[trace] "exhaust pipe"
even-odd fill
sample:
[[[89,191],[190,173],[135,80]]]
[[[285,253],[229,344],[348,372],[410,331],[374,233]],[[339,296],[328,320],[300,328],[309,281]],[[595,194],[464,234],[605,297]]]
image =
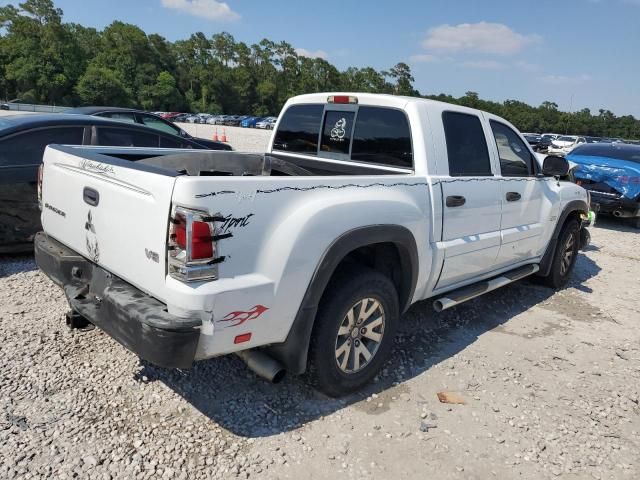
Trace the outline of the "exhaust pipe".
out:
[[[613,213],[614,216],[619,218],[623,216],[623,212],[621,210],[617,210],[613,211]]]
[[[263,352],[258,350],[245,350],[243,351],[235,352],[254,373],[272,383],[279,383],[284,377],[286,372],[282,365],[279,362]]]

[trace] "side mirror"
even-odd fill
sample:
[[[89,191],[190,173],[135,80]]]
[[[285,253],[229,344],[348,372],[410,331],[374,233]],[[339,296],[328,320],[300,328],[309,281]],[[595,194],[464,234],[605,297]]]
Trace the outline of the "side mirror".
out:
[[[188,138],[189,136],[189,134],[184,130],[180,129],[180,136],[185,137],[183,138]]]
[[[548,156],[544,159],[542,173],[546,176],[563,177],[569,174],[570,168],[570,164],[565,158],[557,156]]]

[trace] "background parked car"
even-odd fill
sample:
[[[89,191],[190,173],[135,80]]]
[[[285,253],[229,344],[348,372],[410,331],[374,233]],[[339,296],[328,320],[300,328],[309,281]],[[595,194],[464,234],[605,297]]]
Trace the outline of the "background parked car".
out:
[[[576,147],[587,142],[584,137],[580,137],[571,135],[567,135],[565,136],[561,136],[554,140],[553,140],[551,145],[548,149],[548,154],[550,155],[565,156],[569,153]]]
[[[215,142],[211,140],[194,137],[173,123],[158,116],[147,112],[131,109],[111,107],[81,107],[64,112],[67,114],[79,114],[96,116],[124,122],[141,124],[151,128],[189,140],[198,144],[202,147],[209,149],[220,150],[230,150],[229,146],[221,142]]]
[[[33,237],[40,229],[40,213],[37,203],[37,173],[46,145],[53,144],[90,145],[208,149],[198,142],[182,137],[134,123],[119,122],[96,116],[59,114],[36,114],[0,117],[0,253],[31,251]],[[221,144],[226,149],[230,150],[229,145]]]
[[[538,134],[528,133],[523,133],[523,135],[534,151],[536,152],[540,150],[540,148],[542,140],[542,136]]]
[[[275,126],[277,119],[276,117],[267,117],[262,120],[256,123],[256,128],[263,129],[267,129],[272,130]]]
[[[600,213],[609,214],[619,218],[626,218],[631,220],[636,228],[640,228],[640,145],[634,145],[619,143],[594,143],[582,145],[576,148],[567,156],[567,160],[579,164],[574,173],[577,183],[590,192],[592,205],[599,205]]]
[[[249,117],[244,119],[240,122],[240,126],[244,128],[255,128],[257,123],[263,119],[260,117]]]

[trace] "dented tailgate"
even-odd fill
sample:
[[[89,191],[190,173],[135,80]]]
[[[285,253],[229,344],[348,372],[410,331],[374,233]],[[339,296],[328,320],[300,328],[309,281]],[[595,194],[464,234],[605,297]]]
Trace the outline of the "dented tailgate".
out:
[[[44,156],[44,176],[42,190],[42,225],[46,233],[85,257],[158,299],[163,300],[166,269],[166,244],[172,192],[176,174],[165,170],[93,152],[85,147],[82,151],[67,146],[48,146]]]

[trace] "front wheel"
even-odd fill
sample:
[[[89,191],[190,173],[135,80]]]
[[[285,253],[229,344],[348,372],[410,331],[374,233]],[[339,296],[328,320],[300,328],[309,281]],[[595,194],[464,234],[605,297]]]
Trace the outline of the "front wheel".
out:
[[[568,281],[576,262],[580,245],[580,228],[577,221],[571,219],[563,228],[559,237],[550,272],[548,276],[544,277],[544,282],[549,286],[556,289],[564,287]]]
[[[318,389],[330,396],[337,397],[356,391],[371,381],[380,370],[390,354],[399,318],[399,305],[397,292],[389,278],[375,271],[364,268],[357,268],[339,275],[334,278],[325,293],[316,319],[310,347],[310,374],[313,382]]]

